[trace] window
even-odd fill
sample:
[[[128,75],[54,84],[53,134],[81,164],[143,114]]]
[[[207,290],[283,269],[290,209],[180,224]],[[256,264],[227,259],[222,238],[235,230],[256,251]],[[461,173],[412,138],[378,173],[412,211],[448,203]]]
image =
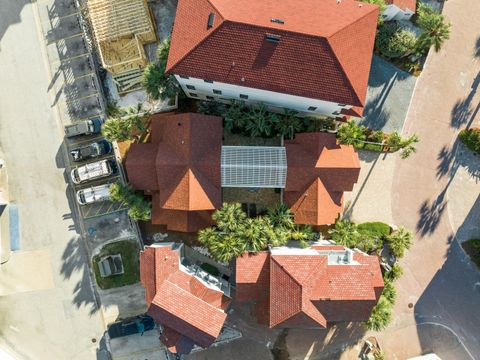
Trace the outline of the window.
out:
[[[197,97],[199,96],[195,93],[190,92],[189,95],[191,97]]]
[[[333,115],[340,115],[340,111],[336,111],[331,114]]]
[[[314,111],[318,108],[314,106],[310,106],[309,108],[308,106],[308,111]]]
[[[213,81],[209,80],[204,80],[205,83],[209,83],[213,84]]]
[[[277,43],[279,42],[281,37],[280,35],[270,34],[266,34],[265,37],[266,40],[273,43]]]
[[[190,90],[195,90],[195,86],[191,85],[188,85],[187,83],[186,88]]]
[[[216,99],[212,96],[207,96],[205,97],[209,100],[213,100]]]
[[[238,96],[242,99],[248,99],[248,95],[242,94],[241,94]]]
[[[343,107],[347,106],[347,104],[338,104],[338,106]]]
[[[189,79],[189,77],[187,76],[180,75],[180,78],[185,79]]]
[[[213,89],[213,93],[216,94],[221,95],[222,93],[222,91],[220,90]]]

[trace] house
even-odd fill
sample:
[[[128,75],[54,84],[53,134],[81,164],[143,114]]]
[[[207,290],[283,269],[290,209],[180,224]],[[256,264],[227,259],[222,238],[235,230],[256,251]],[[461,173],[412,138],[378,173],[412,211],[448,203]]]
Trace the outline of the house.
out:
[[[358,156],[351,145],[340,145],[333,133],[298,133],[294,140],[285,141],[285,146],[222,146],[222,118],[194,113],[184,113],[172,115],[158,114],[152,117],[150,143],[131,144],[125,164],[129,182],[135,188],[152,196],[152,223],[166,225],[168,230],[184,232],[194,232],[213,225],[212,213],[222,205],[222,187],[251,188],[275,188],[284,190],[284,201],[292,210],[295,222],[299,224],[326,225],[334,223],[343,208],[343,191],[351,191],[359,176],[360,167]]]
[[[340,145],[334,134],[320,133],[305,133],[297,134],[295,139],[285,141],[288,168],[284,196],[284,201],[290,208],[294,216],[295,223],[299,224],[320,225],[332,225],[343,210],[343,195],[345,191],[351,191],[359,176],[360,170],[360,161],[352,145]]]
[[[382,17],[385,21],[400,20],[408,20],[415,14],[416,10],[416,0],[386,0],[386,9],[382,13]]]
[[[141,281],[145,289],[146,300],[148,308],[147,312],[161,328],[160,341],[172,352],[182,354],[189,353],[195,345],[206,348],[210,346],[219,335],[227,315],[226,311],[231,301],[229,284],[225,280],[217,278],[207,273],[194,264],[189,264],[183,253],[183,244],[169,243],[163,243],[145,247],[140,254],[140,273]]]
[[[350,115],[361,116],[363,111],[377,25],[378,9],[376,5],[349,0],[260,1],[256,0],[179,0],[173,30],[166,72],[174,75],[187,95],[192,98],[229,102],[234,99],[248,103],[262,102],[274,108],[290,108],[309,115],[322,114],[332,116]]]
[[[211,216],[214,210],[221,207],[221,180],[220,171],[222,132],[222,119],[218,117],[192,113],[173,115],[156,115],[152,117],[150,139],[150,143],[132,144],[129,151],[125,164],[129,182],[135,189],[141,190],[152,196],[152,224],[166,224],[169,230],[187,232],[194,232],[213,224]]]
[[[358,321],[366,321],[382,292],[384,285],[378,258],[358,251],[353,251],[342,246],[327,244],[318,244],[306,249],[276,248],[254,254],[246,254],[236,259],[236,301],[253,303],[258,322],[273,328],[326,328],[328,323]]]

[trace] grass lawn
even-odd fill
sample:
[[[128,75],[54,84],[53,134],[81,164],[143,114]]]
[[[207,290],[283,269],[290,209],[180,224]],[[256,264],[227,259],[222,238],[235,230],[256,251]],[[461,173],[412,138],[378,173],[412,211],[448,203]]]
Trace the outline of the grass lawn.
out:
[[[96,280],[98,285],[102,289],[106,289],[124,286],[126,285],[133,284],[139,281],[139,248],[137,242],[132,240],[124,240],[105,245],[99,254],[94,257],[92,261]],[[110,255],[114,255],[117,254],[121,254],[124,270],[124,274],[112,276],[104,278],[101,277],[98,266],[98,261],[105,256]]]
[[[358,230],[361,232],[368,233],[372,235],[380,237],[385,236],[390,234],[391,229],[389,225],[381,222],[367,222],[358,225]]]
[[[462,245],[463,248],[470,257],[475,264],[480,270],[480,239],[470,239],[470,240],[463,242]]]

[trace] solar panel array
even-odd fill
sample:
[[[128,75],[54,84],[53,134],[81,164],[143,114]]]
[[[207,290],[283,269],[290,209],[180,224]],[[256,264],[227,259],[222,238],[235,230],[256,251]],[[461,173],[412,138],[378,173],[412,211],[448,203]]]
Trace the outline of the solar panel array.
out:
[[[268,188],[285,188],[287,169],[286,151],[284,147],[248,146],[222,146],[221,159],[221,183],[222,187]]]

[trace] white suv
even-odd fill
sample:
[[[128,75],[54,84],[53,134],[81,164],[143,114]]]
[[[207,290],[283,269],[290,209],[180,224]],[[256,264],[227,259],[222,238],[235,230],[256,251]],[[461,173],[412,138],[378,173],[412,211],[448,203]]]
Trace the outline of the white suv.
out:
[[[109,189],[111,184],[106,184],[79,190],[76,192],[77,201],[80,205],[84,205],[93,203],[98,202],[110,200],[110,194]]]
[[[104,177],[110,176],[114,171],[116,167],[115,163],[111,160],[103,160],[88,164],[72,169],[71,172],[71,178],[74,183],[78,184],[89,181]]]

